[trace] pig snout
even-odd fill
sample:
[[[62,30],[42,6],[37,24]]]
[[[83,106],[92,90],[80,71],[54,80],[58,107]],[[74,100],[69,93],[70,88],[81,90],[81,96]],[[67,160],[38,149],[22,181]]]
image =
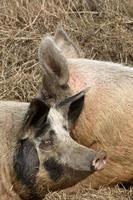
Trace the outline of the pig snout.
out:
[[[92,149],[86,147],[75,142],[76,141],[71,140],[71,146],[70,143],[68,147],[66,144],[67,148],[67,152],[62,150],[62,162],[66,164],[69,167],[75,170],[82,171],[84,171],[92,173],[95,171],[97,171],[102,169],[105,167],[107,158],[106,152],[102,150],[98,152]]]
[[[107,155],[105,151],[101,151],[97,153],[93,161],[92,162],[92,169],[96,171],[102,170],[106,164],[107,160]]]

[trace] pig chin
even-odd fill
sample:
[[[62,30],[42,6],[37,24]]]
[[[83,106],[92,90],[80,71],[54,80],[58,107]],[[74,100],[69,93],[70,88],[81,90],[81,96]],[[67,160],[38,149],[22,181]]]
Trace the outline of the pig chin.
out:
[[[84,179],[90,175],[90,173],[81,171],[71,170],[73,169],[64,168],[63,174],[61,176],[61,173],[59,178],[59,175],[57,180],[53,179],[53,177],[50,177],[49,173],[45,173],[45,177],[41,176],[42,177],[38,176],[37,178],[36,185],[36,193],[38,197],[43,198],[44,198],[47,192],[49,191],[53,191],[60,190],[73,186],[80,181]],[[41,173],[40,175],[42,175]]]
[[[74,170],[69,168],[69,169],[66,170],[66,174],[63,176],[67,178],[64,179],[64,184],[61,185],[63,185],[62,189],[73,186],[74,185],[80,181],[84,179],[90,175],[90,174],[94,172],[86,171]]]
[[[90,173],[86,171],[78,171],[69,169],[69,174],[67,170],[67,173],[62,176],[64,177],[60,177],[62,178],[57,182],[56,183],[54,182],[50,189],[53,191],[55,190],[59,190],[64,189],[70,187],[74,185],[80,181],[84,180],[84,179],[90,175]]]

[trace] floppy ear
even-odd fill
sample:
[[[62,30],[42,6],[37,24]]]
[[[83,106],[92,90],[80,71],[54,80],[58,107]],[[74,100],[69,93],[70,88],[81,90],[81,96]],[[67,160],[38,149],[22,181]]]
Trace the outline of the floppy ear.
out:
[[[50,108],[41,100],[37,98],[34,98],[31,102],[29,108],[29,109],[25,117],[24,124],[24,128],[27,129],[31,127],[35,127],[34,128],[38,125],[39,122],[42,118],[43,116],[43,122],[44,124],[47,118],[48,113]]]
[[[45,74],[45,79],[47,79],[47,76],[50,77],[48,76],[52,77],[51,81],[51,85],[53,79],[57,81],[55,82],[58,82],[59,86],[63,86],[67,84],[69,76],[69,73],[66,59],[65,58],[57,46],[54,40],[50,36],[46,36],[41,42],[39,50],[39,59],[40,63],[42,66],[44,70]]]
[[[81,56],[80,50],[79,50],[76,46],[70,39],[67,35],[66,33],[60,25],[57,28],[54,39],[55,39],[55,41],[57,45],[61,50],[61,51],[66,58],[80,58]]]
[[[58,104],[58,107],[62,109],[62,108],[66,107],[64,108],[67,108],[67,112],[68,118],[69,123],[72,125],[75,123],[79,116],[83,108],[85,95],[85,91],[83,91],[77,94],[67,98],[63,101]]]

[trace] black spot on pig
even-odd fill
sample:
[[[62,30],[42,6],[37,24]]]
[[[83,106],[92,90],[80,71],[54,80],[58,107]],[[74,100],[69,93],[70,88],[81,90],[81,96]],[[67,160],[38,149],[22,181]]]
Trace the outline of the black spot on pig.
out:
[[[13,163],[16,174],[18,180],[21,180],[22,183],[30,187],[34,185],[36,177],[36,175],[39,169],[39,161],[36,149],[33,143],[27,139],[23,140],[20,140],[17,145],[16,150],[14,157]]]
[[[57,181],[58,181],[63,174],[63,169],[62,165],[57,162],[54,158],[49,158],[48,160],[44,162],[44,166],[45,168],[48,172],[51,179],[56,182]]]

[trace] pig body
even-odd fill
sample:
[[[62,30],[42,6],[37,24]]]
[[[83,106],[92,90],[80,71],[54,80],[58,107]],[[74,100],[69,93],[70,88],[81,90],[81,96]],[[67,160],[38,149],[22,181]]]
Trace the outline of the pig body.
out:
[[[133,69],[122,65],[109,62],[97,61],[90,60],[84,59],[68,59],[70,75],[69,82],[70,87],[74,93],[79,91],[84,88],[90,87],[85,99],[85,104],[84,109],[81,115],[75,128],[72,133],[72,137],[80,143],[88,147],[93,147],[91,148],[97,149],[101,148],[107,151],[108,157],[108,162],[107,166],[104,170],[89,177],[84,183],[87,184],[91,183],[91,186],[96,188],[102,185],[113,185],[117,183],[129,182],[133,183],[133,116]]]

